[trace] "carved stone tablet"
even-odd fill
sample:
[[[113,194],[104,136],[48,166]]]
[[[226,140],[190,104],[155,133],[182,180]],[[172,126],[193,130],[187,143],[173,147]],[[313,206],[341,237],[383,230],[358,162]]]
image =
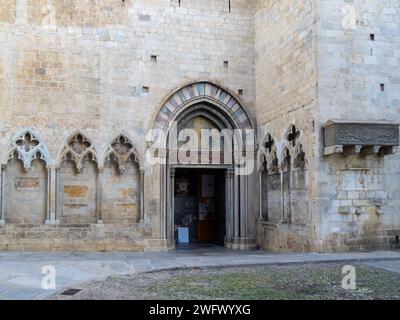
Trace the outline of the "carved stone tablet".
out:
[[[388,122],[376,122],[378,123],[339,121],[330,121],[324,126],[325,143],[325,147],[336,146],[350,146],[354,145],[363,146],[399,146],[399,124],[396,124]]]
[[[40,190],[40,183],[39,178],[25,178],[19,177],[21,178],[16,178],[16,181],[15,186],[17,191],[35,191]]]

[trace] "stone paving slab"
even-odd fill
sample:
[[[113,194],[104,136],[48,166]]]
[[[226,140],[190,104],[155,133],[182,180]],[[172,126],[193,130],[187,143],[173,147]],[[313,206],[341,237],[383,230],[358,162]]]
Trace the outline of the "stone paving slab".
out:
[[[175,269],[203,267],[220,267],[280,264],[307,263],[343,261],[362,261],[372,266],[380,266],[391,270],[400,270],[400,251],[396,251],[361,253],[339,253],[319,254],[315,253],[301,254],[270,254],[258,251],[239,252],[215,248],[200,250],[181,250],[168,252],[136,253],[39,253],[0,252],[0,299],[44,299],[66,288],[70,288],[87,281],[104,279],[110,276]],[[56,290],[42,290],[41,285],[43,275],[42,268],[47,265],[55,267],[57,286]]]
[[[370,262],[364,263],[367,265],[371,267],[382,269],[387,271],[396,273],[400,273],[400,260],[389,260],[387,261],[380,261]]]

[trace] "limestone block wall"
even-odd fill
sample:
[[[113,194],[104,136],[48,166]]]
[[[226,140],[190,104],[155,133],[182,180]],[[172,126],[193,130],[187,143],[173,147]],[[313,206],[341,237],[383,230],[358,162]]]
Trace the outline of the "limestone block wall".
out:
[[[96,209],[96,189],[98,176],[97,172],[96,163],[92,162],[86,162],[82,168],[81,172],[77,172],[73,161],[65,161],[61,166],[59,173],[59,178],[60,182],[59,189],[59,220],[61,224],[86,224],[97,223],[98,219]]]
[[[317,121],[317,127],[321,128],[325,122],[332,119],[365,120],[370,122],[385,120],[400,123],[400,2],[387,0],[356,1],[319,0],[317,6],[317,40],[319,101]],[[386,249],[398,246],[400,231],[400,204],[399,199],[400,157],[399,153],[382,157],[374,155],[368,156],[353,155],[348,157],[337,155],[324,157],[321,152],[319,161],[318,224],[318,246],[323,250],[361,250]],[[322,149],[322,128],[319,135],[321,151]]]
[[[103,203],[101,210],[102,214],[101,218],[104,223],[117,223],[121,224],[128,223],[137,223],[141,220],[140,209],[140,173],[138,165],[131,163],[128,164],[125,172],[121,174],[115,164],[111,163],[105,167],[103,177]]]
[[[277,163],[267,170],[263,166],[264,160],[259,159],[264,175],[263,180],[267,180],[267,186],[261,188],[263,194],[268,194],[268,199],[260,199],[263,212],[268,208],[268,219],[262,217],[258,225],[260,246],[265,249],[276,251],[314,251],[315,227],[313,202],[317,192],[316,177],[316,163],[318,151],[315,122],[315,112],[317,104],[316,43],[315,24],[316,0],[286,1],[259,0],[257,4],[255,16],[255,49],[256,109],[260,147],[260,152],[265,152],[268,134],[274,141],[273,153]],[[306,166],[299,171],[293,165],[296,157],[305,154]],[[299,142],[296,146],[290,138],[292,125],[297,129],[295,140]],[[291,167],[288,171],[286,163],[288,149],[290,154]],[[267,151],[267,159],[271,153]],[[290,219],[286,216],[289,211]]]
[[[103,244],[106,249],[130,249],[160,247],[160,186],[160,172],[142,161],[139,168],[128,165],[124,173],[108,168],[108,154],[115,137],[123,133],[131,140],[138,154],[144,156],[146,148],[145,138],[154,116],[170,93],[190,82],[204,80],[223,85],[236,95],[255,122],[254,37],[254,2],[245,0],[232,1],[230,9],[227,1],[217,0],[194,1],[163,0],[87,1],[8,0],[0,2],[0,162],[7,165],[14,136],[27,128],[39,134],[48,151],[45,168],[50,186],[49,203],[37,210],[30,210],[30,204],[46,195],[48,185],[40,182],[40,190],[24,191],[24,202],[19,203],[29,217],[44,212],[43,221],[22,219],[25,224],[6,224],[0,227],[1,249],[19,248],[64,250],[72,247],[78,250],[95,249]],[[63,151],[69,140],[77,131],[91,141],[96,159],[85,159],[81,172],[76,171],[76,163],[69,163],[70,157],[63,158]],[[141,204],[138,194],[140,169],[144,169],[145,196],[144,200],[145,222],[139,216]],[[7,188],[15,189],[15,179],[31,177],[32,172],[16,174],[8,179],[9,166],[5,170]],[[15,202],[22,195],[7,189],[5,204]],[[54,219],[58,209],[60,224],[43,226],[45,221]],[[93,225],[104,212],[104,227]],[[109,192],[111,182],[119,186],[114,194]],[[118,225],[123,220],[130,227],[123,231]],[[100,190],[107,195],[99,198]],[[8,213],[10,217],[20,213]]]
[[[135,0],[115,1],[3,0],[0,4],[0,158],[4,195],[2,201],[5,224],[0,220],[0,249],[107,250],[145,250],[164,247],[160,238],[162,227],[160,196],[161,170],[145,163],[146,135],[161,107],[172,93],[188,84],[199,80],[208,81],[227,89],[246,110],[252,122],[257,125],[259,182],[254,175],[249,178],[249,234],[257,227],[259,245],[264,249],[278,251],[323,251],[391,248],[398,245],[400,232],[400,153],[382,156],[338,155],[324,156],[322,127],[328,120],[339,119],[373,121],[387,120],[400,123],[400,3],[392,0],[295,0],[233,0],[229,2],[222,0]]]
[[[46,193],[47,179],[47,172],[44,162],[35,160],[32,164],[32,168],[29,172],[25,172],[21,161],[14,159],[9,162],[10,163],[5,171],[4,210],[5,219],[6,223],[25,224],[42,224],[46,217],[47,197]]]

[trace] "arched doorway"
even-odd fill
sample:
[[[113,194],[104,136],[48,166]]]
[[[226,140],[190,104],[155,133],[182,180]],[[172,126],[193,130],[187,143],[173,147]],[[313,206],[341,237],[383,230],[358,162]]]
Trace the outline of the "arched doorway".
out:
[[[255,137],[252,123],[244,109],[235,97],[226,90],[209,82],[198,82],[186,86],[170,96],[156,116],[152,129],[158,131],[157,135],[165,135],[165,140],[154,151],[156,155],[164,160],[160,166],[161,181],[160,186],[160,236],[172,245],[176,243],[178,236],[177,232],[182,221],[176,218],[181,212],[177,205],[182,206],[177,200],[180,192],[189,194],[193,197],[197,194],[197,211],[194,216],[199,222],[192,233],[197,231],[197,239],[204,239],[236,249],[246,249],[254,245],[254,241],[249,235],[248,223],[249,219],[248,212],[248,174],[243,174],[239,167],[244,165],[240,161],[246,147],[246,158],[254,160]],[[188,183],[197,186],[194,191],[185,189]],[[203,235],[199,235],[202,231],[202,224],[205,230]],[[237,144],[234,136],[242,142]],[[191,219],[188,214],[182,218]],[[207,231],[207,221],[211,226]],[[213,228],[212,235],[207,234]],[[214,224],[207,220],[215,220]],[[209,202],[214,198],[214,204]]]

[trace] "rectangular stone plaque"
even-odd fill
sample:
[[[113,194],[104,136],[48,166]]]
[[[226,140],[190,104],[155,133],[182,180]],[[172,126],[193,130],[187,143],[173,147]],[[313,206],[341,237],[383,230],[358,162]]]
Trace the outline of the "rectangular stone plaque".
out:
[[[89,188],[86,186],[64,186],[64,193],[67,197],[72,198],[86,198],[88,194]]]
[[[361,122],[339,121],[329,121],[324,128],[325,147],[341,145],[346,146],[352,146],[356,145],[361,146],[399,146],[399,124],[396,124],[388,122]]]
[[[16,178],[15,187],[17,191],[35,191],[40,190],[40,183],[39,178],[26,178],[18,177],[20,178]]]

